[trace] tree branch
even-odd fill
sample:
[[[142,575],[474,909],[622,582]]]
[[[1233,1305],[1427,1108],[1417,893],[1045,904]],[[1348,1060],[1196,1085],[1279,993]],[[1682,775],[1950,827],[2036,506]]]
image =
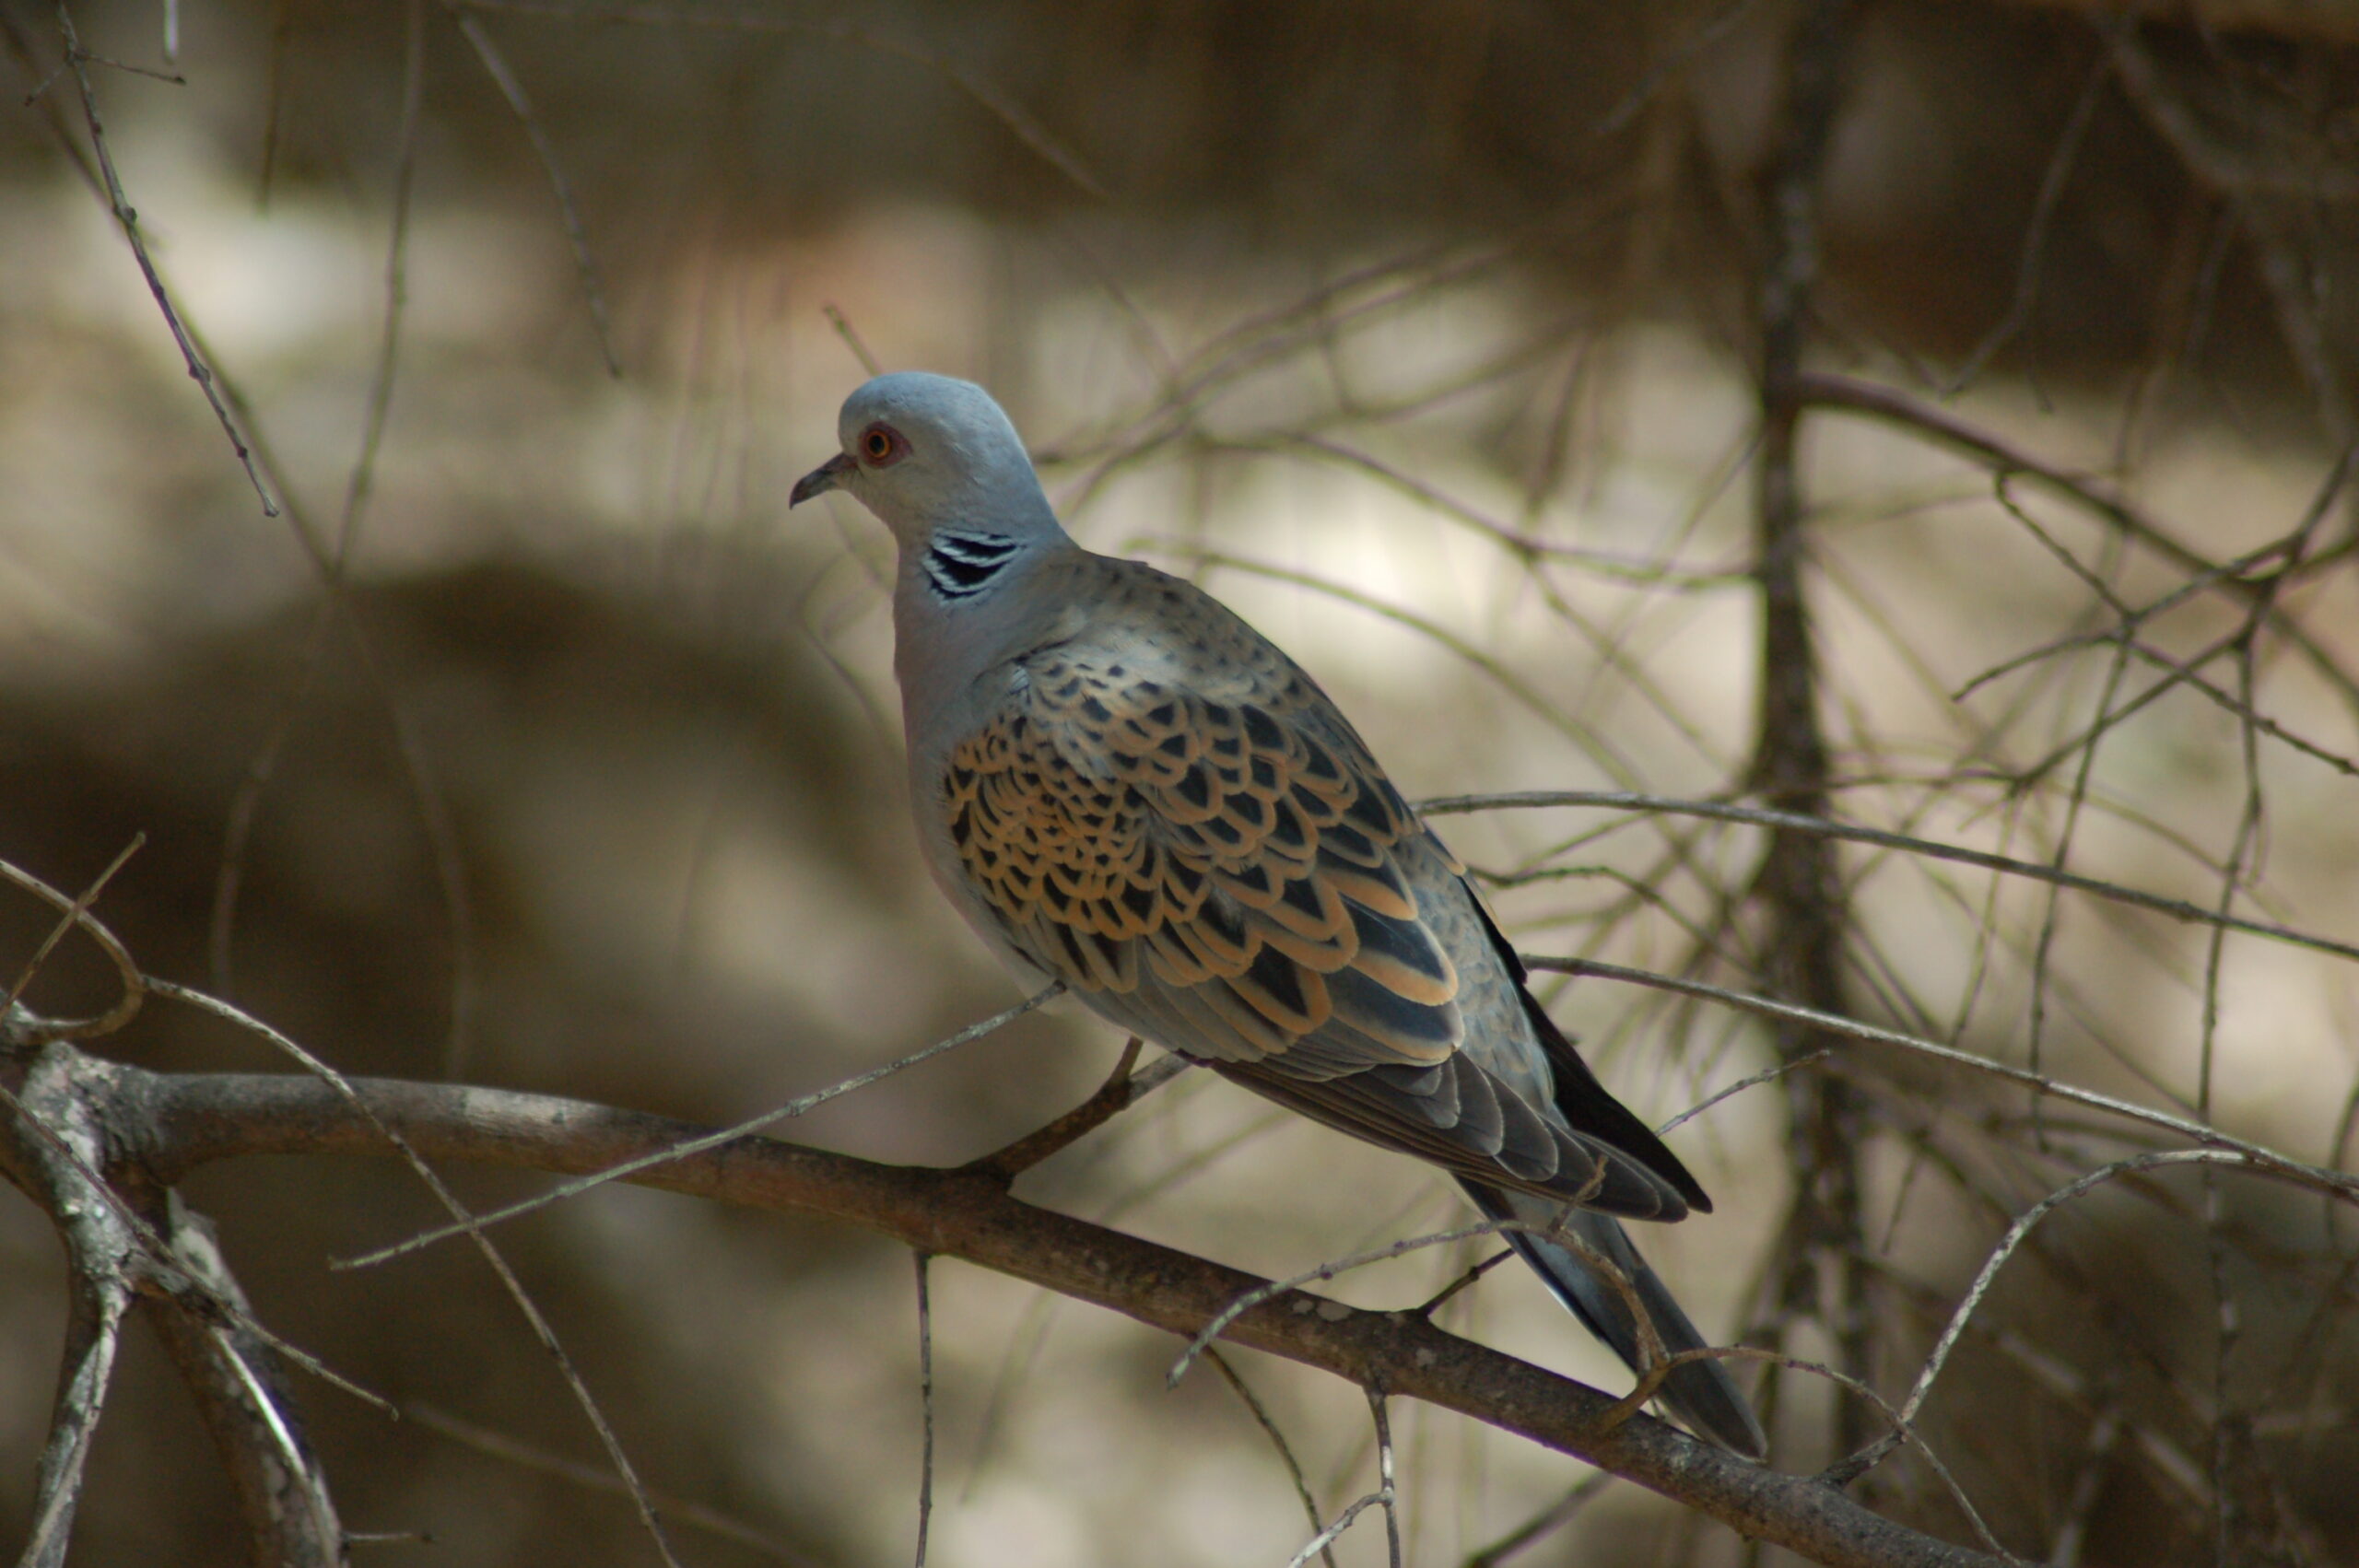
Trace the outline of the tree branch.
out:
[[[1240,1315],[1223,1338],[1391,1394],[1421,1398],[1574,1456],[1693,1507],[1741,1532],[1827,1563],[1869,1568],[1995,1568],[2000,1560],[1923,1535],[1872,1514],[1831,1486],[1744,1463],[1644,1417],[1615,1424],[1612,1397],[1436,1328],[1412,1313],[1363,1312],[1304,1292],[1287,1292]],[[391,1154],[373,1116],[426,1157],[579,1175],[670,1148],[706,1130],[663,1118],[565,1099],[464,1086],[361,1080],[350,1082],[367,1116],[325,1083],[299,1075],[168,1075],[93,1062],[104,1080],[111,1147],[164,1186],[211,1161],[264,1153]],[[961,1258],[1185,1336],[1265,1281],[1215,1263],[1030,1205],[1012,1196],[996,1170],[901,1168],[751,1136],[634,1174],[640,1185],[761,1209],[827,1215],[933,1254]]]
[[[1810,300],[1819,279],[1818,185],[1842,96],[1858,10],[1856,0],[1813,0],[1787,41],[1781,134],[1765,189],[1768,252],[1760,270],[1759,449],[1755,504],[1755,566],[1762,614],[1757,734],[1748,783],[1778,813],[1824,817],[1833,768],[1819,709],[1821,685],[1806,581],[1811,547],[1808,508],[1801,474],[1800,434],[1808,404],[1801,375],[1810,335]],[[1772,1266],[1785,1327],[1816,1317],[1835,1340],[1838,1370],[1862,1383],[1871,1375],[1872,1331],[1860,1267],[1864,1106],[1854,1086],[1834,1074],[1797,1074],[1788,1080],[1791,1118],[1789,1139],[1798,1176],[1794,1217]],[[1833,843],[1822,836],[1773,830],[1751,890],[1766,916],[1764,973],[1769,993],[1825,1013],[1847,1013],[1843,965],[1848,917]],[[1838,1451],[1854,1451],[1869,1436],[1860,1408],[1846,1400],[1837,1405],[1834,1439]],[[1826,1040],[1781,1022],[1774,1038],[1780,1059],[1795,1062],[1825,1048]]]
[[[50,1215],[67,1248],[73,1301],[50,1440],[41,1465],[34,1531],[23,1559],[29,1568],[57,1568],[65,1562],[89,1445],[105,1399],[123,1316],[135,1302],[147,1310],[166,1350],[187,1379],[237,1492],[254,1561],[276,1568],[332,1568],[346,1562],[344,1535],[323,1475],[313,1458],[275,1352],[257,1330],[208,1227],[135,1164],[119,1158],[126,1129],[136,1133],[140,1110],[117,1099],[123,1070],[53,1043],[36,1057],[7,1060],[7,1115],[0,1115],[0,1170]],[[92,1175],[103,1175],[111,1190],[99,1190]]]

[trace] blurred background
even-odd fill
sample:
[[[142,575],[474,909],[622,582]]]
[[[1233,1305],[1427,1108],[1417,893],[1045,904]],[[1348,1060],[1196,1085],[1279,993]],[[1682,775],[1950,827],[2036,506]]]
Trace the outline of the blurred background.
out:
[[[786,513],[788,486],[836,449],[835,407],[875,360],[980,379],[1014,414],[1076,535],[1199,579],[1312,668],[1413,797],[1573,788],[1742,799],[1760,678],[1751,551],[1765,166],[1782,135],[1790,3],[1080,4],[84,4],[72,12],[125,196],[284,512],[266,517],[110,216],[53,11],[0,0],[14,85],[0,142],[0,857],[72,890],[146,834],[99,909],[148,970],[231,997],[347,1072],[490,1082],[727,1122],[894,1058],[1014,999],[919,871],[904,818],[882,530],[843,500]],[[1826,169],[1811,357],[2104,486],[2212,563],[2308,530],[2258,633],[2248,591],[1907,427],[1819,412],[1803,437],[1837,812],[2341,939],[2359,940],[2359,608],[2339,464],[2355,433],[2359,23],[2335,7],[2205,3],[2130,23],[2094,7],[1894,0],[1859,14]],[[1924,1411],[1927,1439],[2009,1549],[2060,1562],[2189,1562],[2236,1511],[2259,1562],[2359,1562],[2350,1227],[2285,1189],[2162,1174],[2114,1183],[2056,1214],[2002,1275]],[[852,1230],[609,1188],[508,1228],[505,1245],[652,1486],[713,1515],[674,1523],[689,1562],[892,1563],[912,1550],[921,1430],[910,1258]],[[2312,1162],[2347,1164],[2359,1009],[2348,962],[1913,856],[1847,848],[1854,1012],[2187,1116]],[[475,1257],[449,1247],[358,1275],[325,1267],[439,1217],[393,1162],[253,1161],[190,1180],[264,1322],[416,1415],[398,1425],[316,1382],[300,1390],[348,1529],[429,1534],[357,1562],[651,1562],[627,1503],[561,1473],[601,1459],[561,1382]],[[1293,1480],[1250,1407],[1208,1367],[1166,1392],[1171,1339],[951,1261],[935,1264],[936,1562],[966,1567],[1285,1562],[1312,1533]],[[1441,1179],[1191,1074],[1024,1180],[1024,1196],[1271,1275],[1467,1218]],[[1876,1389],[1895,1400],[2010,1216],[2138,1142],[2128,1129],[1862,1047],[1841,1062],[1872,1109],[1859,1168]],[[1553,808],[1444,819],[1520,944],[1759,987],[1758,833],[1675,816]],[[1733,1536],[1621,1483],[1586,1489],[1557,1527],[1480,1558],[1584,1481],[1581,1466],[1451,1416],[1396,1410],[1411,1562],[1758,1562]],[[1638,1238],[1709,1332],[1825,1359],[1833,1341],[1769,1268],[1794,1210],[1783,1088],[1722,1102],[1673,1136],[1719,1211]],[[969,1160],[1086,1095],[1122,1042],[1055,1012],[823,1107],[782,1135],[890,1162]],[[136,1334],[98,1442],[76,1562],[241,1562],[232,1499],[170,1363]],[[1616,1093],[1659,1122],[1772,1063],[1766,1034],[1740,1016],[1594,980],[1546,993]],[[25,1534],[65,1316],[62,1264],[43,1216],[0,1199],[0,1540]],[[1325,1518],[1373,1484],[1372,1437],[1354,1389],[1238,1352]],[[1614,1389],[1627,1378],[1517,1269],[1452,1299],[1446,1326]],[[164,1071],[286,1069],[254,1038],[158,1003],[101,1051]],[[1784,1469],[1834,1459],[1828,1385],[1789,1374],[1766,1398]],[[1959,1540],[1971,1533],[1933,1469],[1905,1455],[1860,1483],[1872,1504]],[[1362,1305],[1413,1305],[1485,1252],[1427,1251],[1333,1285]],[[68,943],[29,995],[58,1013],[108,994],[100,962]],[[14,894],[0,903],[11,975],[52,919]],[[1339,1562],[1384,1561],[1373,1513],[1336,1546]],[[479,1203],[539,1184],[454,1170]]]

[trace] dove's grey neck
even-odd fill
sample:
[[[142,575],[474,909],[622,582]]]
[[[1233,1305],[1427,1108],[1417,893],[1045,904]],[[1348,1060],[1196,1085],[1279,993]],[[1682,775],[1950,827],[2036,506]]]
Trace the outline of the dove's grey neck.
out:
[[[1085,554],[1058,528],[1052,535],[1011,533],[980,523],[940,527],[901,544],[895,590],[896,663],[910,733],[917,735],[966,702],[993,703],[1004,693],[976,691],[977,683],[1056,635],[1052,629],[1062,621],[1056,585],[1067,575],[1061,568]],[[933,732],[963,733],[955,725]]]

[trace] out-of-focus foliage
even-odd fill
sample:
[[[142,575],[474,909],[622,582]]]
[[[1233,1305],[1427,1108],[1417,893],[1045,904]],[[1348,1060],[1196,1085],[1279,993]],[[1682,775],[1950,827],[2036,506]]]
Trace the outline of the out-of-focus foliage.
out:
[[[234,386],[289,514],[264,519],[88,179],[72,75],[0,125],[0,856],[74,888],[147,833],[100,909],[152,971],[226,991],[348,1071],[514,1084],[722,1122],[948,1033],[1008,993],[919,874],[902,821],[882,535],[847,504],[785,513],[786,486],[835,448],[834,406],[863,373],[826,305],[882,360],[980,378],[1014,410],[1084,540],[1194,573],[1315,669],[1414,795],[1516,789],[1742,790],[1757,675],[1747,564],[1758,170],[1775,135],[1782,6],[1222,3],[492,7],[469,12],[533,106],[528,128],[445,7],[279,2],[180,7],[182,86],[100,67],[93,76],[124,185],[177,300]],[[1856,50],[1826,183],[1820,362],[1896,384],[2069,470],[2102,473],[2215,560],[2294,530],[2350,435],[2352,57],[2319,43],[2145,29],[2146,98],[2107,65],[2115,35],[2073,15],[1922,0],[1876,8]],[[1854,817],[2214,904],[2248,802],[2267,807],[2237,912],[2352,938],[2359,861],[2350,695],[2273,640],[2248,694],[2225,662],[2086,742],[2090,720],[2158,677],[2107,634],[2189,579],[2070,509],[1894,429],[1818,415],[1806,446],[1839,809]],[[2355,1551],[2347,1223],[2232,1183],[2208,1253],[2201,1187],[2158,1181],[2069,1209],[2010,1271],[1927,1412],[1929,1436],[2010,1547],[2121,1563],[2184,1559],[2212,1520],[2209,1411],[2255,1410],[2262,1473],[2321,1562]],[[896,1561],[911,1534],[920,1438],[909,1260],[861,1236],[609,1189],[503,1236],[652,1485],[738,1518],[779,1550],[683,1528],[694,1562]],[[2332,1164],[2358,1060],[2351,966],[2239,936],[2212,963],[2203,930],[1867,850],[1854,853],[1858,1011],[2006,1059],[2040,1067]],[[1167,1339],[953,1265],[936,1265],[937,1560],[960,1566],[1285,1562],[1309,1530],[1263,1433],[1205,1369],[1166,1393]],[[266,1322],[384,1395],[586,1463],[596,1452],[557,1379],[474,1257],[451,1248],[358,1276],[323,1267],[437,1217],[394,1164],[255,1163],[192,1182]],[[1463,1217],[1438,1178],[1191,1077],[1027,1179],[1027,1194],[1273,1274]],[[1885,1394],[1896,1397],[2006,1218],[2105,1156],[2068,1115],[2033,1137],[2017,1097],[1881,1061],[1870,1185]],[[1549,810],[1445,822],[1523,943],[1752,984],[1753,930],[1728,917],[1758,839],[1684,821]],[[351,1529],[432,1532],[440,1564],[651,1562],[626,1505],[311,1387],[304,1397]],[[784,1133],[889,1160],[958,1162],[1084,1094],[1120,1041],[1053,1014],[828,1106]],[[229,1502],[169,1370],[142,1350],[102,1427],[78,1562],[238,1562]],[[1639,1238],[1712,1330],[1762,1340],[1778,1312],[1755,1276],[1789,1197],[1775,1090],[1737,1098],[1676,1135],[1720,1211]],[[1399,1420],[1413,1562],[1458,1562],[1573,1485],[1579,1467],[1427,1410]],[[1751,1024],[1592,982],[1552,999],[1616,1090],[1660,1120],[1768,1062]],[[62,1292],[46,1225],[0,1199],[1,1540],[21,1538],[57,1352]],[[1365,1413],[1353,1391],[1244,1360],[1331,1515],[1370,1472]],[[1623,1377],[1530,1282],[1501,1270],[1447,1309],[1449,1326],[1616,1387]],[[1621,1489],[1528,1561],[1734,1561],[1733,1542]],[[278,1067],[255,1042],[158,1007],[109,1048],[155,1067]],[[2156,89],[2275,184],[2244,201],[2157,129]],[[2329,660],[2359,666],[2359,604],[2343,572],[2287,596]],[[2139,627],[2144,648],[2187,660],[2236,626],[2234,603],[2202,591]],[[1481,1254],[1456,1249],[1337,1282],[1357,1303],[1414,1303]],[[1880,1507],[1962,1536],[1929,1470],[1905,1459],[1864,1483]],[[76,10],[98,54],[154,64],[157,6]],[[1793,1381],[1778,1414],[1795,1465],[1824,1460],[1825,1387]],[[28,93],[58,58],[47,9],[0,0]],[[33,993],[61,1010],[106,984],[69,946]],[[2215,1256],[2246,1322],[2234,1365],[2215,1374]],[[8,954],[29,954],[48,916],[0,901]],[[2271,720],[2248,773],[2236,701]],[[346,608],[326,609],[320,556],[339,557]],[[2338,500],[2312,554],[2348,547]],[[522,1188],[454,1172],[475,1199]]]

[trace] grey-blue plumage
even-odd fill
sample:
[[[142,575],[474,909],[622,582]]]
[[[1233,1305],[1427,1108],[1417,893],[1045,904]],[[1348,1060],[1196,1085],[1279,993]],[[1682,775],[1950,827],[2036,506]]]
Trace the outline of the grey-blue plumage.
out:
[[[851,395],[839,420],[842,451],[795,486],[793,501],[836,488],[858,497],[893,531],[899,551],[893,605],[912,802],[923,858],[946,896],[1004,963],[1031,984],[1054,977],[1107,1020],[1332,1127],[1430,1161],[1457,1176],[1486,1216],[1564,1229],[1626,1276],[1667,1353],[1706,1344],[1614,1216],[1669,1221],[1711,1207],[1701,1188],[1659,1138],[1605,1091],[1528,991],[1522,968],[1450,853],[1415,815],[1333,702],[1285,655],[1206,593],[1149,567],[1086,552],[1059,525],[1012,424],[981,389],[945,378],[904,372],[874,379]],[[1508,1237],[1570,1310],[1636,1368],[1642,1342],[1625,1296],[1572,1249],[1532,1234]],[[1762,1432],[1727,1371],[1708,1360],[1673,1370],[1661,1402],[1697,1434],[1749,1457],[1766,1451]]]

